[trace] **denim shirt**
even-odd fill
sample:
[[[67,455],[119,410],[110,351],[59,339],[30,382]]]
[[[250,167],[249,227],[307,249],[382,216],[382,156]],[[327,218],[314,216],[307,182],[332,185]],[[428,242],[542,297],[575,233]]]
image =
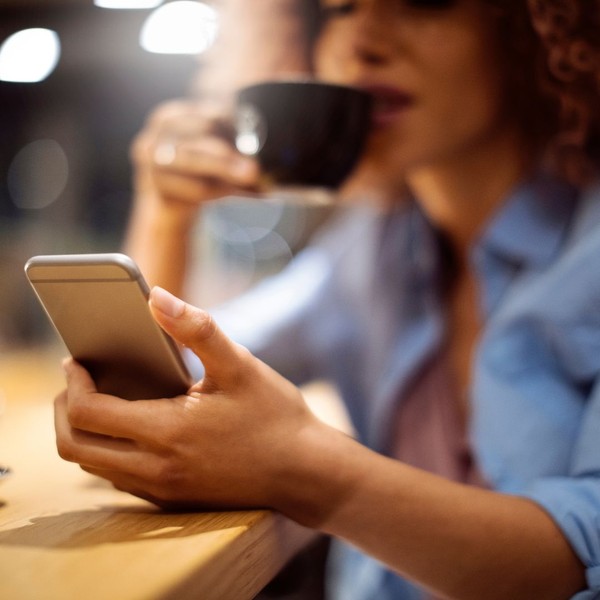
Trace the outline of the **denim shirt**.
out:
[[[475,355],[471,393],[472,416],[469,430],[475,461],[493,490],[525,496],[540,504],[557,523],[586,568],[588,589],[573,597],[577,600],[600,598],[600,385],[600,185],[593,186],[581,193],[542,174],[513,191],[472,249],[471,259],[480,283],[483,330]],[[281,273],[213,314],[226,332],[295,383],[323,377],[336,383],[362,442],[380,452],[389,450],[392,419],[410,379],[444,341],[444,311],[440,293],[444,259],[438,236],[414,204],[407,204],[392,215],[380,215],[366,208],[350,209]],[[347,600],[419,599],[422,593],[380,564],[347,545],[333,550],[331,597]]]

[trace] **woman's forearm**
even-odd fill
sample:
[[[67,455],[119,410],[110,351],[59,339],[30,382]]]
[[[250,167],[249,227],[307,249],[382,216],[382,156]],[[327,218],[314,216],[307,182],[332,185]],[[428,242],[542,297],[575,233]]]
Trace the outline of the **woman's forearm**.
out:
[[[352,543],[408,578],[421,583],[439,595],[463,600],[504,599],[519,600],[566,599],[584,587],[584,569],[551,518],[536,504],[529,500],[454,483],[377,454],[338,433],[330,433],[311,444],[315,451],[306,464],[305,470],[299,467],[289,498],[284,499],[292,517]],[[303,490],[302,501],[298,502],[298,489]]]
[[[160,119],[155,116],[148,121],[145,132],[134,145],[135,179],[136,194],[124,248],[140,265],[148,281],[181,296],[184,290],[189,255],[190,237],[202,202],[254,189],[258,178],[256,165],[244,173],[225,168],[240,160],[229,140],[225,143],[216,132],[230,116],[229,112],[235,92],[240,86],[260,80],[292,74],[306,73],[309,69],[307,32],[302,17],[302,0],[226,0],[220,3],[220,32],[215,46],[203,58],[194,83],[195,98],[187,104],[196,105],[195,109],[186,106],[160,111]],[[157,169],[154,151],[162,139],[180,150],[182,141],[203,145],[189,152],[193,160],[178,156],[177,165],[161,165],[172,169]],[[216,120],[221,126],[215,128]]]
[[[173,206],[171,210],[167,204],[155,196],[155,191],[139,186],[130,217],[123,250],[137,262],[150,285],[158,285],[178,295],[183,295],[184,287],[189,259],[190,241],[197,217],[198,207],[190,205],[188,210],[182,210],[182,206]]]
[[[205,506],[272,507],[303,524],[345,539],[404,575],[443,596],[462,599],[564,600],[584,587],[584,569],[553,521],[539,506],[529,500],[454,483],[377,454],[312,415],[297,388],[242,347],[226,337],[209,314],[155,288],[148,304],[157,323],[178,342],[193,351],[205,366],[205,375],[185,396],[132,403],[110,396],[97,394],[89,373],[76,363],[66,363],[68,391],[56,399],[55,421],[60,455],[113,482],[117,487],[164,506]]]

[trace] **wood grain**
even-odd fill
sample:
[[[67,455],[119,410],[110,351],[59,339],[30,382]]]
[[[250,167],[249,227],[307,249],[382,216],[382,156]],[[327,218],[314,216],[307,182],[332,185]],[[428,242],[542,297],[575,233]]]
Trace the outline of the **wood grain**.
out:
[[[244,511],[168,514],[143,501],[124,494],[59,458],[55,450],[51,400],[63,385],[59,354],[54,351],[28,351],[3,357],[0,366],[0,396],[5,408],[0,420],[0,464],[10,466],[14,473],[0,483],[0,597],[4,600],[66,600],[81,598],[88,600],[185,599],[221,600],[253,598],[294,554],[314,539],[314,534],[280,515],[269,511]]]

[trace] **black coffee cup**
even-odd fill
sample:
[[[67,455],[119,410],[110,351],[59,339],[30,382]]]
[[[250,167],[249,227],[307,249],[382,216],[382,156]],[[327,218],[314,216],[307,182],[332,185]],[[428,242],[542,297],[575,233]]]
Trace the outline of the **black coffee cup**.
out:
[[[264,175],[263,183],[266,190],[274,192],[294,188],[301,194],[311,188],[333,191],[346,179],[361,156],[369,129],[372,99],[368,93],[355,88],[309,80],[279,80],[260,83],[243,88],[238,92],[235,118],[236,146],[240,153],[257,158]]]

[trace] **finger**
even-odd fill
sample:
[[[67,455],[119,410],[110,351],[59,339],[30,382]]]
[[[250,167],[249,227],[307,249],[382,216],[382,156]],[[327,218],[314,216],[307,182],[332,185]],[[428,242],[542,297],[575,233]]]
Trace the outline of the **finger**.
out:
[[[197,204],[201,199],[212,199],[241,192],[254,192],[258,190],[260,181],[260,167],[254,159],[241,156],[235,149],[222,140],[211,138],[206,138],[178,143],[171,141],[163,141],[158,144],[141,141],[134,146],[135,160],[142,167],[148,169],[154,185],[163,197]]]
[[[153,187],[166,202],[196,206],[205,201],[215,200],[230,195],[251,193],[251,190],[243,190],[238,186],[227,185],[220,181],[206,178],[201,179],[197,178],[193,178],[186,175],[175,174],[165,171],[157,171],[152,174]]]
[[[116,490],[127,493],[157,505],[160,506],[161,502],[146,490],[145,482],[141,481],[137,478],[127,474],[116,471],[110,471],[106,469],[98,469],[81,465],[81,467],[85,472],[100,478],[104,479],[113,485]]]
[[[153,110],[146,123],[146,129],[167,133],[179,134],[185,137],[202,132],[219,130],[225,122],[231,122],[230,111],[222,105],[212,102],[184,99],[175,99],[163,103]]]
[[[223,180],[235,185],[247,186],[256,185],[259,173],[258,163],[254,160],[239,154],[227,141],[213,137],[203,137],[177,142],[167,142],[166,146],[157,145],[154,149],[154,160],[158,168],[167,169],[171,171],[184,173],[197,177],[210,177]]]
[[[60,396],[55,403],[54,420],[58,453],[65,460],[89,467],[120,471],[130,473],[144,473],[148,468],[147,454],[143,451],[131,440],[109,437],[83,431],[72,427],[67,416],[66,403]]]
[[[177,298],[162,288],[154,287],[150,293],[149,305],[155,319],[163,329],[179,342],[190,348],[200,359],[204,365],[207,375],[213,380],[223,384],[231,382],[233,377],[238,380],[247,367],[247,352],[227,337],[218,327],[212,318],[207,312],[192,306]]]
[[[174,141],[196,139],[206,136],[215,136],[231,140],[233,139],[230,120],[224,111],[206,103],[192,102],[188,100],[178,100],[165,103],[152,112],[144,127],[136,137],[132,146],[132,155],[134,159],[147,159],[152,156],[148,149],[166,140]]]
[[[155,127],[177,116],[182,114],[195,112],[196,108],[195,108],[198,103],[185,98],[173,98],[161,102],[150,111],[146,121],[147,126],[151,127]]]
[[[145,127],[135,139],[132,147],[134,157],[151,157],[150,149],[158,147],[165,143],[176,145],[190,141],[206,138],[218,139],[232,147],[235,136],[235,131],[229,114],[220,107],[216,107],[212,104],[184,101],[186,102],[171,102],[159,108],[148,121]]]
[[[120,491],[125,492],[162,507],[173,507],[182,504],[173,498],[176,492],[173,486],[166,485],[164,482],[153,482],[135,475],[111,470],[95,468],[82,465],[81,468],[85,471],[93,475],[104,479],[112,484],[114,488]]]
[[[84,394],[93,394],[98,393],[96,385],[88,371],[79,363],[72,358],[65,358],[62,362],[63,371],[64,371],[68,386],[76,386],[77,392]]]
[[[166,402],[159,399],[130,401],[109,395],[98,393],[92,378],[84,368],[73,360],[68,360],[63,363],[68,385],[66,393],[58,397],[55,403],[65,415],[70,426],[82,431],[118,438],[125,438],[144,443],[150,442],[153,438],[149,432],[153,432],[156,423],[165,421]]]

